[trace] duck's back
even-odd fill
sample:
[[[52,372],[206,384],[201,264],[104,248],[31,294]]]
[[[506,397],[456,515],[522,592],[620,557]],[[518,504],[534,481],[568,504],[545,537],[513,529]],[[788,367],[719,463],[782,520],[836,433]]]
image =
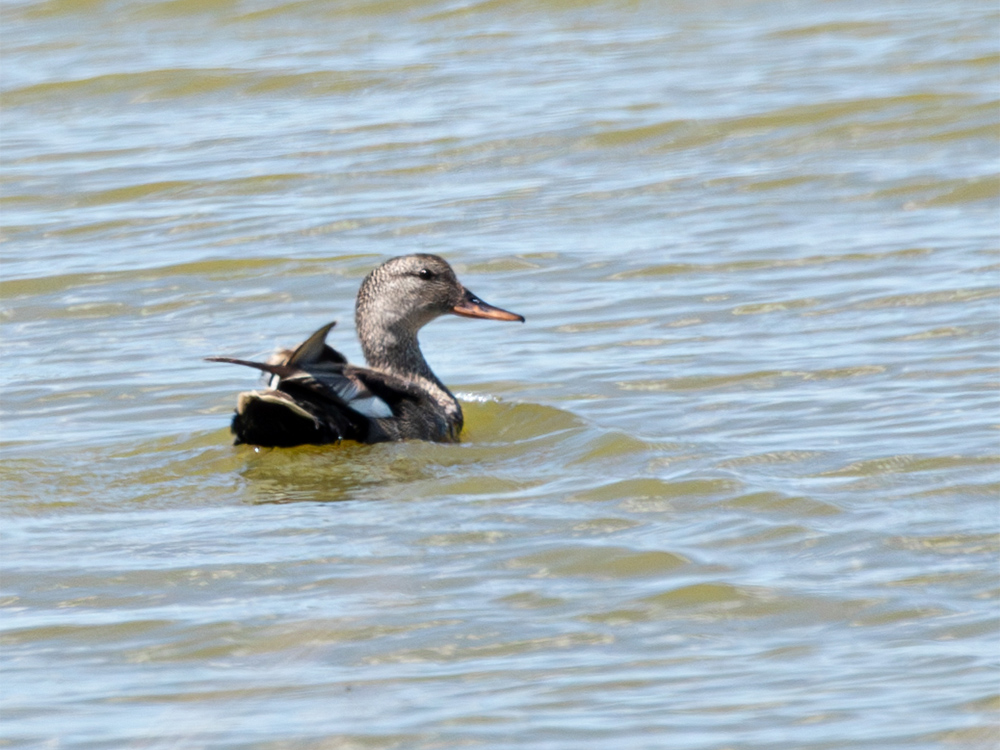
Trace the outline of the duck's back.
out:
[[[413,439],[446,442],[456,441],[462,427],[461,409],[447,410],[428,395],[389,375],[347,365],[338,371],[317,369],[301,370],[280,378],[275,387],[240,394],[231,427],[238,443],[281,447],[305,444],[321,444],[350,440],[367,443]],[[355,393],[347,399],[338,394],[346,391]]]

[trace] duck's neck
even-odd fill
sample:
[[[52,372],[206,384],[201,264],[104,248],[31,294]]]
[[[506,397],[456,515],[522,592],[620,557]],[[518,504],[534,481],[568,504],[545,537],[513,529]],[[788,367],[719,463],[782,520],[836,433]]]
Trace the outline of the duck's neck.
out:
[[[436,381],[437,379],[422,355],[416,333],[404,330],[385,329],[370,331],[365,331],[359,328],[363,353],[369,366],[373,368],[407,378],[417,377]]]
[[[403,321],[384,321],[374,322],[362,314],[357,317],[356,323],[365,359],[370,367],[416,383],[429,392],[432,397],[449,411],[458,408],[458,403],[446,386],[437,378],[422,355],[417,336],[417,332]]]

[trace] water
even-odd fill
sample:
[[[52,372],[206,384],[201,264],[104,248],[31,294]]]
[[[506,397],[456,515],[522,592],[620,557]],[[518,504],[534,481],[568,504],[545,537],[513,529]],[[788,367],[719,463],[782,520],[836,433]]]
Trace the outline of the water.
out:
[[[4,4],[2,129],[3,563],[3,737],[7,747],[280,748],[880,748],[993,747],[998,743],[998,463],[998,11],[988,3],[732,2],[233,2],[48,0]],[[438,252],[483,299],[526,315],[526,326],[441,319],[421,335],[428,361],[463,400],[467,427],[461,445],[410,444],[265,450],[231,446],[226,424],[237,392],[255,385],[250,371],[201,361],[205,355],[260,356],[337,318],[332,344],[359,361],[351,312],[359,280],[382,259],[410,252]]]

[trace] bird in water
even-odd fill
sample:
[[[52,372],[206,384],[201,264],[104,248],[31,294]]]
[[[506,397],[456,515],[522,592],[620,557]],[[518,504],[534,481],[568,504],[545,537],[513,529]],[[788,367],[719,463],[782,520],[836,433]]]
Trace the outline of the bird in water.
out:
[[[208,357],[209,361],[237,364],[255,368],[271,375],[266,389],[240,393],[231,427],[236,444],[283,447],[305,444],[324,444],[348,440],[366,443],[415,439],[445,442],[457,441],[463,425],[462,410],[456,398],[431,370],[421,352],[417,334],[424,325],[445,314],[504,321],[524,321],[523,316],[489,305],[464,288],[447,262],[436,255],[417,254],[393,258],[371,271],[359,288],[355,311],[356,328],[368,367],[351,366],[344,356],[326,344],[326,336],[335,324],[324,325],[295,349],[280,350],[265,363],[222,357]]]

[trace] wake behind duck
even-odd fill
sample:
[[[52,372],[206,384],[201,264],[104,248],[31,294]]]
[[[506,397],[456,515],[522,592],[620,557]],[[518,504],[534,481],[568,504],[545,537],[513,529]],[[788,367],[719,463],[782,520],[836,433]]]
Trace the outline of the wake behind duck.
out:
[[[280,350],[265,363],[213,356],[207,360],[249,366],[271,374],[267,389],[240,393],[231,427],[236,443],[283,447],[305,444],[324,444],[348,439],[366,443],[415,439],[445,442],[457,441],[463,425],[462,409],[454,396],[433,373],[421,354],[417,334],[423,326],[445,313],[487,319],[524,322],[523,316],[489,305],[464,288],[447,262],[435,255],[417,254],[390,259],[367,275],[358,292],[354,319],[368,368],[349,365],[345,357],[325,343],[334,322],[319,329],[294,350]]]

